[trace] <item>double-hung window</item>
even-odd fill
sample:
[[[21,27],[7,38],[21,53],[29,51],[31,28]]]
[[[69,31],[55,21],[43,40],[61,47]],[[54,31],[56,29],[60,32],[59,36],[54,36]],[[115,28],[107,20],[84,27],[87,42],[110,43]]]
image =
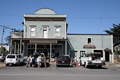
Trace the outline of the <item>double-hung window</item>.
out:
[[[48,38],[48,27],[50,26],[46,25],[43,25],[43,38]]]
[[[35,33],[36,29],[36,26],[35,25],[31,25],[30,28],[30,36],[32,36],[32,37],[36,36],[36,31]]]
[[[61,27],[59,26],[55,26],[55,37],[60,37],[60,33],[61,29],[60,31]]]

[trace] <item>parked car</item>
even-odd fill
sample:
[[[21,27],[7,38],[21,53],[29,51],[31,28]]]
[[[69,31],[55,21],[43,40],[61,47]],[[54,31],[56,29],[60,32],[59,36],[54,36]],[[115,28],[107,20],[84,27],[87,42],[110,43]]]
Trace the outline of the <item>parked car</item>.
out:
[[[0,53],[0,61],[4,62],[5,58],[5,55],[2,53]]]
[[[24,63],[24,59],[22,55],[23,54],[7,54],[6,59],[5,57],[5,62],[6,66],[9,66],[11,63],[11,65],[15,64],[20,65],[22,63]]]
[[[90,66],[97,67],[101,68],[104,64],[105,66],[105,61],[103,57],[100,57],[102,56],[98,53],[92,53],[90,54],[84,54],[84,56],[81,56],[80,59],[80,65],[82,65],[87,68],[88,67]]]
[[[56,58],[56,67],[61,66],[73,66],[73,63],[72,65],[71,60],[69,56],[67,55],[61,55],[63,56],[58,56],[60,57]]]

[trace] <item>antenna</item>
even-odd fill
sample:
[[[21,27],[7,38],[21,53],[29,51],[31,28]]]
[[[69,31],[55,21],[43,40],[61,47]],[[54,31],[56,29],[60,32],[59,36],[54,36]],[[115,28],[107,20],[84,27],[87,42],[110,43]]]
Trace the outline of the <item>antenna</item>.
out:
[[[103,34],[102,36],[103,32],[101,32],[101,43],[103,49]],[[101,27],[101,31],[103,30],[102,23],[102,18],[103,20],[102,16],[100,19]]]

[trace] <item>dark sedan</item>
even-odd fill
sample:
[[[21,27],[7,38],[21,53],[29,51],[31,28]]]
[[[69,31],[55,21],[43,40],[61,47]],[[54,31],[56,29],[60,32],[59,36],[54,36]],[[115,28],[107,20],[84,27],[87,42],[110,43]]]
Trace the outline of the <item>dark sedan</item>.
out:
[[[56,67],[61,66],[72,66],[70,57],[66,55],[62,55],[64,56],[59,56],[56,60]]]

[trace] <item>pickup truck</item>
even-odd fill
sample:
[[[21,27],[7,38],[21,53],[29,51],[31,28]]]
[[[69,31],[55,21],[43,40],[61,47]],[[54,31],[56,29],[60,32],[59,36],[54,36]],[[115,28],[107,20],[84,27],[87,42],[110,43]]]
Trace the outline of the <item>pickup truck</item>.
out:
[[[87,67],[91,67],[90,66],[102,68],[103,65],[105,65],[105,61],[103,57],[99,56],[100,55],[96,53],[93,53],[89,54],[84,54],[84,55],[80,57],[80,65],[82,65],[87,68]]]

